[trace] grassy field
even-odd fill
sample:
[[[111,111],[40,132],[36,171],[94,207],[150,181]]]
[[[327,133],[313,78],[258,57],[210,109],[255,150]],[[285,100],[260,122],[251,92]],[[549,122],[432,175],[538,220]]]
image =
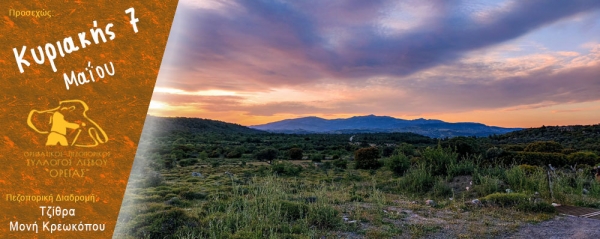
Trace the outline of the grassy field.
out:
[[[326,160],[316,164],[309,160],[276,160],[272,164],[242,159],[212,159],[200,160],[190,165],[157,170],[149,166],[133,173],[123,205],[116,236],[120,238],[404,238],[432,237],[439,236],[459,238],[487,237],[501,237],[515,231],[522,223],[535,223],[554,217],[555,211],[551,202],[600,208],[600,184],[594,180],[587,166],[578,170],[562,169],[548,172],[547,168],[525,165],[499,166],[483,165],[477,157],[469,157],[459,160],[458,155],[442,148],[427,148],[419,152],[419,160],[399,154],[377,160],[382,167],[370,169],[355,169],[355,161]],[[148,162],[135,162],[141,165],[149,165]]]

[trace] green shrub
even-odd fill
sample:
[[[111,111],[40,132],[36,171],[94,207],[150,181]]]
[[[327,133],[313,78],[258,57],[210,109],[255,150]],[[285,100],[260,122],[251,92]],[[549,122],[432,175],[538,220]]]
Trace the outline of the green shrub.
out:
[[[568,162],[570,165],[579,164],[579,165],[584,164],[586,165],[593,166],[600,162],[600,161],[598,157],[595,153],[591,152],[577,152],[571,154],[566,158],[568,158]]]
[[[527,179],[525,171],[520,166],[516,166],[506,171],[507,182],[513,190],[517,190],[518,191],[523,190],[527,187],[526,182],[527,184]]]
[[[537,141],[539,142],[534,142],[527,145],[524,149],[525,152],[532,152],[551,153],[561,153],[564,148],[561,144],[554,141]]]
[[[291,148],[288,153],[289,153],[289,158],[292,160],[301,160],[303,157],[303,150],[300,148]]]
[[[433,176],[443,175],[447,175],[447,166],[456,163],[459,155],[448,148],[442,148],[440,145],[436,148],[428,147],[421,152],[421,158],[420,163],[425,165],[430,171]]]
[[[278,150],[272,147],[268,147],[268,148],[263,149],[254,154],[254,158],[260,161],[266,161],[270,164],[277,156],[278,154]]]
[[[340,158],[333,160],[333,165],[338,168],[342,169],[346,169],[347,167],[347,161],[343,159],[338,159]]]
[[[308,223],[313,226],[319,229],[334,229],[338,228],[341,224],[341,218],[338,211],[334,208],[330,206],[324,205],[312,208],[309,212],[308,219]]]
[[[198,163],[198,159],[194,158],[187,158],[189,159],[184,159],[180,161],[179,160],[179,165],[183,167],[190,166],[195,164]]]
[[[204,151],[203,151],[199,153],[198,158],[202,160],[204,160],[208,159],[208,154]]]
[[[392,156],[395,150],[395,148],[393,147],[384,147],[382,151],[382,156],[384,157],[388,157]]]
[[[385,160],[385,166],[387,167],[397,175],[401,176],[410,168],[411,164],[410,159],[405,155],[401,153],[399,153]]]
[[[379,156],[379,151],[377,148],[373,147],[368,147],[370,148],[365,148],[359,149],[355,151],[355,168],[358,169],[376,169],[382,166],[378,160]]]
[[[562,154],[569,155],[573,153],[577,152],[577,150],[572,148],[564,148],[561,152]]]
[[[448,185],[445,182],[442,178],[439,178],[435,183],[433,187],[433,195],[436,197],[445,198],[451,196],[452,196],[452,188]]]
[[[516,206],[519,204],[528,202],[528,196],[524,194],[520,193],[493,193],[484,197],[481,201],[485,203],[490,203],[496,205],[498,205],[504,207],[512,206]]]
[[[309,210],[309,208],[305,203],[301,203],[286,201],[280,201],[281,207],[280,209],[281,217],[291,221],[296,220],[303,218],[305,218]]]
[[[533,203],[531,202],[522,202],[517,205],[517,210],[525,212],[544,213],[556,213],[557,211],[555,207],[548,203],[544,202]]]
[[[310,156],[310,160],[313,162],[322,162],[323,158],[324,160],[324,155],[320,154],[313,154],[311,155]]]
[[[447,173],[450,177],[454,177],[464,175],[471,175],[474,173],[476,165],[473,161],[469,159],[465,159],[457,163],[452,163],[447,166]]]
[[[149,171],[151,172],[148,172],[143,181],[143,187],[147,187],[145,188],[152,187],[156,187],[162,184],[163,184],[164,180],[163,176],[158,172],[154,171]]]
[[[175,196],[176,197],[172,197],[164,203],[166,203],[168,205],[179,207],[186,207],[190,205],[191,204],[187,201],[181,200],[179,197]]]
[[[539,166],[547,166],[549,163],[556,167],[561,167],[567,165],[567,159],[565,155],[560,153],[555,153],[533,152],[505,152],[500,158],[505,165],[514,163],[519,164],[525,164]]]
[[[495,193],[500,191],[501,190],[500,183],[501,185],[501,180],[495,177],[491,176],[482,176],[480,177],[479,178],[479,184],[474,186],[474,189],[481,195],[487,195]]]
[[[288,162],[283,162],[281,163],[275,163],[271,165],[271,171],[278,174],[278,175],[291,176],[299,176],[302,171],[302,166],[298,165],[295,165]]]
[[[165,211],[161,211],[153,213],[139,215],[131,222],[130,226],[131,230],[136,237],[141,238],[162,239],[166,238],[168,239],[175,238],[174,234],[176,233],[179,228],[187,226],[191,228],[198,226],[197,219],[189,216],[181,209],[173,209]]]
[[[405,143],[402,143],[397,147],[396,152],[399,153],[403,154],[410,157],[411,156],[417,156],[417,154],[418,154],[413,145]]]
[[[522,164],[518,166],[523,170],[526,175],[530,175],[535,173],[536,171],[541,170],[541,168],[537,166],[534,166],[526,164]]]
[[[524,151],[525,147],[526,146],[520,145],[507,145],[502,148],[506,151]]]
[[[402,189],[408,192],[412,193],[416,193],[423,194],[429,192],[433,186],[435,182],[434,178],[429,171],[425,167],[424,165],[419,165],[419,166],[410,170],[400,179],[399,183]]]
[[[354,181],[359,182],[363,180],[363,178],[358,172],[350,171],[346,174],[346,179],[349,181]]]
[[[461,159],[469,155],[473,155],[482,153],[480,145],[478,141],[474,138],[467,137],[461,136],[457,136],[459,137],[454,137],[442,143],[442,147],[451,149],[452,151],[456,153],[458,158]]]
[[[231,151],[227,153],[225,157],[228,158],[241,158],[243,153],[240,151],[236,149],[236,150]]]
[[[187,200],[193,200],[204,199],[208,196],[205,194],[200,192],[188,191],[184,191],[186,192],[181,192],[179,195],[183,198]]]
[[[501,156],[504,152],[505,151],[501,148],[494,147],[490,148],[486,151],[485,156],[488,159],[496,159]]]

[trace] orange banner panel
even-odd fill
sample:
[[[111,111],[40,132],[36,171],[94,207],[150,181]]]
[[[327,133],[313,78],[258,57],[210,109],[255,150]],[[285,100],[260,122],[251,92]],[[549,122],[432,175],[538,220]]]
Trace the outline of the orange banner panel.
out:
[[[1,18],[0,23],[0,123],[2,127],[0,134],[0,183],[1,193],[0,238],[108,238],[112,236],[146,114],[177,5],[177,0],[123,1],[61,1],[0,1]]]

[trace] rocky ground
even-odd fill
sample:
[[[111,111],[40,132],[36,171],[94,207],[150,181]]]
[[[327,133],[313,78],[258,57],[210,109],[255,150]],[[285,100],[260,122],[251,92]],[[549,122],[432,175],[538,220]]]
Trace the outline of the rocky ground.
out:
[[[557,239],[570,238],[575,239],[600,238],[600,220],[567,216],[557,216],[556,218],[536,224],[527,224],[519,228],[517,232],[511,235],[507,235],[506,238],[536,238]]]

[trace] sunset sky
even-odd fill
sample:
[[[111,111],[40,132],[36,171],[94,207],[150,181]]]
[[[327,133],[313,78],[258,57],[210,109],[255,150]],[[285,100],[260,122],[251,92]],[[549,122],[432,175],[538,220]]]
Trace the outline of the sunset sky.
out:
[[[151,115],[207,118],[246,125],[256,125],[288,118],[315,116],[326,118],[344,118],[359,115],[375,114],[407,119],[428,118],[454,122],[479,122],[490,125],[509,127],[537,127],[546,125],[600,124],[600,0],[549,1],[545,0],[487,0],[483,1],[421,0],[396,1],[332,0],[283,1],[215,0],[180,0],[149,111]]]

